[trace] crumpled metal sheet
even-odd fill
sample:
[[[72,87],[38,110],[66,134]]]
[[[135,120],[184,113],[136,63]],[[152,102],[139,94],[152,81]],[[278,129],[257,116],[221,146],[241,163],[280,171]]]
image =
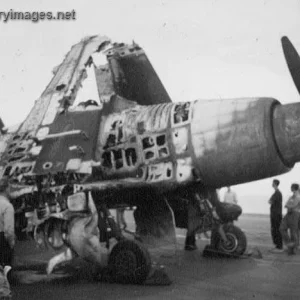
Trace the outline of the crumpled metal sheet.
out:
[[[35,104],[29,115],[25,120],[20,129],[20,132],[32,131],[37,129],[40,124],[47,125],[52,122],[57,112],[57,110],[63,97],[69,97],[70,105],[74,101],[82,81],[86,76],[86,64],[93,53],[98,50],[101,45],[110,41],[106,36],[92,36],[84,39],[79,43],[73,46],[69,53],[66,56],[62,64],[54,71],[56,72],[50,83]]]
[[[168,103],[169,104],[164,104],[149,106],[139,106],[134,110],[123,112],[127,115],[124,120],[124,136],[128,138],[133,135],[141,134],[143,131],[151,133],[167,129],[170,121],[171,109],[174,104]]]
[[[62,63],[54,69],[54,76],[39,99],[35,103],[28,116],[16,132],[15,136],[20,136],[21,138],[17,138],[10,136],[5,146],[0,154],[0,177],[6,167],[11,166],[13,171],[15,165],[21,161],[32,161],[33,166],[35,158],[31,156],[30,151],[34,142],[30,138],[28,141],[28,136],[34,137],[40,129],[45,129],[51,124],[59,111],[67,105],[72,105],[76,97],[78,90],[81,86],[82,81],[86,78],[86,68],[92,64],[91,55],[97,51],[102,51],[105,45],[111,42],[106,36],[92,36],[84,39],[80,42],[72,47]],[[24,147],[25,151],[19,151],[17,155],[14,154],[14,149]],[[22,137],[28,133],[25,139]]]
[[[31,111],[14,136],[10,137],[2,147],[0,159],[0,169],[23,185],[20,178],[25,174],[31,176],[40,153],[40,148],[36,146],[31,138],[37,137],[42,138],[47,135],[58,113],[66,109],[73,104],[83,80],[87,77],[87,67],[94,67],[99,95],[103,106],[103,115],[106,110],[108,115],[114,112],[111,108],[115,108],[123,117],[127,123],[124,127],[129,129],[124,134],[124,138],[138,134],[142,131],[153,132],[167,128],[170,121],[169,117],[172,107],[172,103],[167,103],[171,101],[144,52],[140,47],[135,44],[130,45],[118,44],[111,44],[109,39],[104,36],[91,36],[74,45],[66,56],[63,62],[53,69],[53,78],[40,97],[35,103]],[[123,74],[121,80],[125,80],[129,84],[121,92],[129,96],[125,98],[117,93],[122,86],[115,74],[115,62],[119,67],[118,73]],[[99,53],[107,62],[97,66],[96,58]],[[136,105],[140,100],[145,104],[165,103],[160,106],[142,106]],[[128,107],[133,108],[126,114],[121,113]],[[106,51],[109,45],[110,49]]]
[[[107,63],[106,65],[98,67],[94,66],[95,73],[97,85],[99,96],[99,98],[102,104],[103,103],[108,102],[111,98],[111,96],[115,94],[114,86],[111,71]]]

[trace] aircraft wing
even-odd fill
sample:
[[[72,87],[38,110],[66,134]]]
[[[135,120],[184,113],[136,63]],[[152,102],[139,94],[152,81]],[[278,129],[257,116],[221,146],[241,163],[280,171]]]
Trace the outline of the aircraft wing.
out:
[[[106,36],[91,36],[74,45],[66,56],[63,62],[53,71],[54,75],[51,81],[33,107],[27,117],[14,134],[5,134],[0,137],[1,144],[0,155],[0,179],[4,176],[8,176],[20,185],[24,183],[26,175],[31,175],[34,168],[35,162],[41,148],[39,144],[39,140],[45,138],[50,131],[50,127],[57,115],[67,109],[74,101],[82,82],[87,76],[86,68],[92,64],[91,55],[96,52],[100,52],[110,41]]]
[[[105,36],[91,36],[84,39],[73,46],[64,59],[62,63],[53,70],[54,76],[40,97],[35,103],[28,116],[18,128],[14,134],[6,134],[1,138],[0,161],[0,179],[4,176],[9,176],[12,182],[21,187],[36,184],[33,180],[37,170],[41,170],[45,161],[59,161],[53,156],[54,152],[61,156],[66,152],[70,153],[73,151],[58,152],[53,151],[48,147],[43,147],[49,143],[56,144],[56,136],[74,133],[79,123],[73,117],[59,119],[68,120],[68,124],[59,121],[59,126],[54,125],[59,116],[70,113],[68,109],[74,102],[83,81],[87,76],[87,68],[94,67],[98,91],[101,104],[99,108],[104,113],[120,110],[137,105],[149,105],[172,102],[170,98],[143,50],[135,43],[129,45],[113,43]],[[67,156],[60,160],[60,166],[53,169],[63,171],[66,166],[65,162],[71,157]],[[97,53],[105,60],[104,64],[96,64]],[[99,118],[99,113],[95,112],[92,119],[96,122]],[[41,142],[54,135],[54,142]],[[87,144],[81,144],[85,153],[89,153]],[[68,149],[72,149],[72,137]],[[92,159],[92,155],[85,155]]]

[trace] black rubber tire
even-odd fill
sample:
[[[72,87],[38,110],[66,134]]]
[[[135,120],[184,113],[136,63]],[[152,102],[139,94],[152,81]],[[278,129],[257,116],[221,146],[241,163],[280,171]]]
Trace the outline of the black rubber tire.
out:
[[[216,249],[218,251],[231,255],[235,256],[239,256],[243,255],[246,250],[247,246],[247,239],[245,233],[238,227],[231,224],[226,224],[223,226],[227,239],[231,242],[227,245],[225,244],[222,239],[218,232],[216,231],[213,232],[212,240],[212,244]]]
[[[120,283],[141,284],[145,281],[151,269],[151,259],[148,250],[143,246],[133,241],[129,240],[122,240],[115,245],[112,250],[109,257],[108,263],[108,267],[110,271],[113,281]]]

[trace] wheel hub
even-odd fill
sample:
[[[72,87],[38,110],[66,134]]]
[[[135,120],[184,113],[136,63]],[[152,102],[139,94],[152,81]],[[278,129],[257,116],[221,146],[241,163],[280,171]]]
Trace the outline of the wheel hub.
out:
[[[236,249],[238,245],[238,241],[235,235],[234,235],[230,233],[226,233],[227,242],[226,242],[222,240],[221,241],[220,247],[223,251],[228,252],[234,252]]]

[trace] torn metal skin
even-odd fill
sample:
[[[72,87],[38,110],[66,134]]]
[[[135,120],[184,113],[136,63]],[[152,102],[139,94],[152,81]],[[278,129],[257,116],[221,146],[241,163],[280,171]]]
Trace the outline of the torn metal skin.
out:
[[[11,138],[6,149],[1,158],[0,165],[0,177],[5,176],[13,177],[17,181],[16,177],[19,173],[25,176],[33,175],[32,170],[35,164],[35,161],[41,149],[37,140],[46,136],[49,132],[50,127],[58,113],[65,109],[74,102],[82,81],[86,78],[86,70],[87,64],[93,52],[100,51],[109,41],[108,37],[97,36],[84,38],[80,43],[74,45],[61,64],[56,68],[53,78],[39,99],[35,102],[34,106],[28,116]],[[22,167],[25,162],[27,167],[30,161],[32,167],[30,170]]]
[[[203,100],[173,103],[143,50],[135,42],[131,45],[112,43],[107,37],[93,36],[84,39],[73,47],[59,66],[55,68],[52,80],[35,104],[29,115],[13,135],[0,140],[3,146],[0,164],[0,177],[9,176],[13,190],[11,194],[15,199],[34,192],[38,194],[38,202],[43,202],[45,191],[60,195],[66,185],[75,184],[82,190],[93,190],[96,205],[104,201],[108,208],[115,208],[121,205],[137,206],[136,221],[141,233],[163,239],[174,240],[175,234],[174,222],[179,226],[187,227],[188,220],[178,223],[186,199],[185,192],[191,190],[204,194],[207,190],[261,179],[287,172],[300,158],[293,149],[298,149],[300,142],[300,126],[297,118],[300,107],[299,103],[282,105],[274,98],[250,98]],[[90,67],[94,67],[99,101],[87,101],[73,106],[77,93]],[[103,61],[97,64],[92,56],[96,53],[101,54]]]

